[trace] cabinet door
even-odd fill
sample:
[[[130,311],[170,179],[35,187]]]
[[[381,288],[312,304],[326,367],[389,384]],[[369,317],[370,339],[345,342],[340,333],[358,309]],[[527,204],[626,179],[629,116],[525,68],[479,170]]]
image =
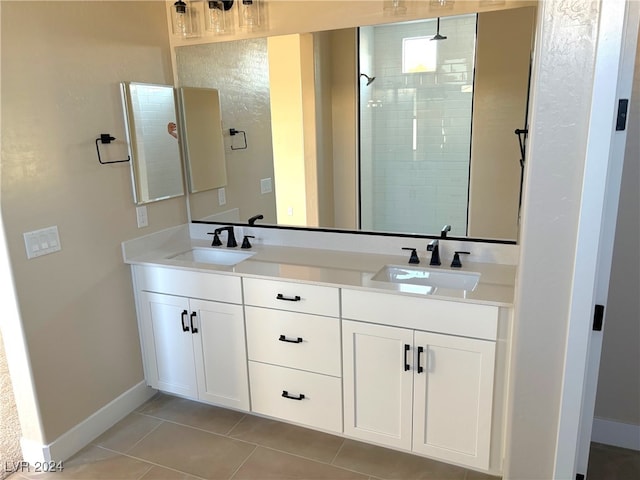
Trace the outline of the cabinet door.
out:
[[[418,356],[414,384],[414,417],[413,450],[419,453],[462,464],[485,469],[489,467],[495,348],[495,342],[415,331],[415,349],[424,349]]]
[[[194,343],[199,399],[205,401],[247,411],[249,410],[249,399],[247,363],[243,309],[240,305],[227,304],[191,299],[189,320],[195,328]]]
[[[344,431],[346,435],[407,450],[411,450],[412,414],[412,386],[413,382],[412,359],[413,330],[349,321],[344,320],[343,327]]]
[[[146,292],[140,292],[141,323],[142,327],[144,355],[145,359],[147,378],[149,385],[160,390],[191,398],[197,398],[197,387],[192,337],[188,315],[189,301],[182,297]]]

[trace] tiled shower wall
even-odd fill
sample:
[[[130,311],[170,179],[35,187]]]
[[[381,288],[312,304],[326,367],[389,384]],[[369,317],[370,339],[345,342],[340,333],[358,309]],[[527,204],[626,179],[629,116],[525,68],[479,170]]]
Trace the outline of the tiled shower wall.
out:
[[[441,18],[440,33],[448,38],[437,42],[437,72],[402,73],[402,38],[435,35],[436,19],[408,24],[370,27],[361,29],[360,71],[377,78],[369,87],[363,77],[360,81],[361,97],[361,193],[362,228],[368,230],[437,233],[444,224],[452,224],[452,235],[467,235],[467,211],[476,15]]]

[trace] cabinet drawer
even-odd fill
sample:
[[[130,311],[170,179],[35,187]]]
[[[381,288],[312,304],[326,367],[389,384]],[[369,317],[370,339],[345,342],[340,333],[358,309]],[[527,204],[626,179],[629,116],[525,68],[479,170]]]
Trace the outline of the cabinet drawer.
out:
[[[440,300],[431,298],[421,298],[403,295],[391,294],[345,289],[342,292],[342,317],[346,319],[359,320],[369,322],[448,334],[493,340],[497,338],[498,306]]]
[[[252,410],[258,413],[329,431],[342,433],[342,403],[341,380],[338,378],[249,361],[249,368]]]
[[[249,306],[245,308],[248,352],[249,359],[252,360],[341,377],[341,363],[340,324],[337,318],[268,309]]]
[[[153,292],[231,303],[242,304],[242,290],[240,277],[190,271],[172,268],[135,266],[134,274],[137,289]]]
[[[339,317],[339,292],[337,288],[299,283],[275,281],[250,278],[243,278],[245,303],[249,305],[321,315]]]

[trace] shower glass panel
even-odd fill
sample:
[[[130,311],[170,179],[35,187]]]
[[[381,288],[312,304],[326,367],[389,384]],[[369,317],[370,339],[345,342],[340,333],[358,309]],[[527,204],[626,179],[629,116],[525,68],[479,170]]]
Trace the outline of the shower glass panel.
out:
[[[467,235],[468,192],[476,30],[476,14],[440,19],[440,34],[448,38],[440,40],[430,40],[436,33],[437,19],[408,23],[360,28],[359,66],[361,75],[360,80],[360,226],[363,230],[396,231],[432,234],[448,223],[452,226],[451,235]]]

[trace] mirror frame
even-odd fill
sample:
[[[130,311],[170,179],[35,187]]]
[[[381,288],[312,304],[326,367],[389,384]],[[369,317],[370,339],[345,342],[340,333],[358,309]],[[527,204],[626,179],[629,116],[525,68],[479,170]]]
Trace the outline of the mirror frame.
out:
[[[132,183],[132,191],[134,204],[138,206],[172,198],[176,198],[185,195],[184,169],[181,148],[179,143],[176,139],[176,148],[179,176],[180,192],[146,199],[142,199],[141,188],[141,179],[138,150],[140,146],[136,139],[136,118],[131,95],[130,87],[138,85],[143,86],[169,88],[171,89],[175,115],[173,115],[177,124],[178,112],[176,100],[175,88],[170,85],[152,84],[127,81],[120,84],[125,127],[125,133],[130,159],[130,167]]]

